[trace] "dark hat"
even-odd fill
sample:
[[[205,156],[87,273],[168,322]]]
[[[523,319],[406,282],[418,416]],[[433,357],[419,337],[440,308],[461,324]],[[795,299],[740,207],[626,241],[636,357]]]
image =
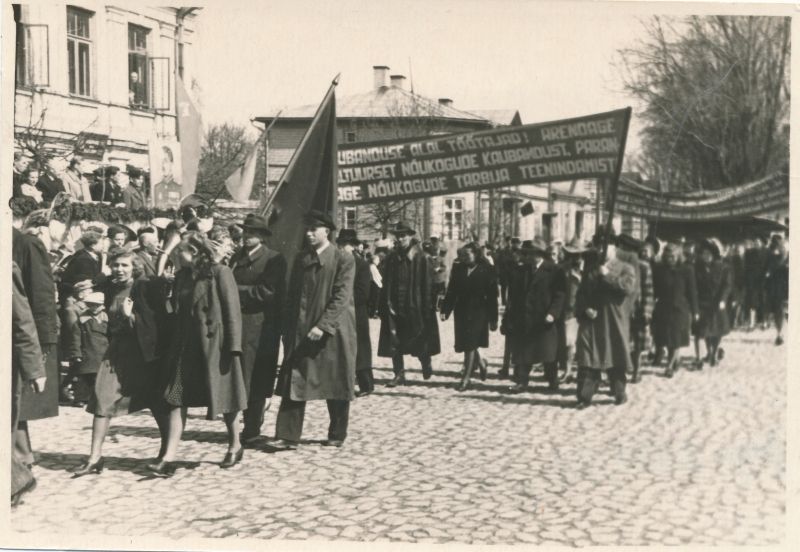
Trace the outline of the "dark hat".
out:
[[[575,255],[579,255],[584,253],[591,248],[591,244],[577,237],[575,237],[564,245],[563,249],[566,254]]]
[[[415,235],[417,232],[404,221],[399,221],[396,225],[390,232],[391,233],[398,237],[405,235]]]
[[[661,245],[658,239],[654,236],[651,235],[645,238],[645,244],[650,244],[653,248],[654,255],[658,255],[660,251]]]
[[[721,245],[719,241],[713,237],[709,239],[703,239],[698,242],[698,248],[702,250],[703,249],[710,251],[714,257],[714,258],[719,259],[721,256]]]
[[[73,284],[72,287],[72,292],[75,293],[82,291],[89,290],[93,289],[95,283],[90,279],[85,279],[87,280],[82,280]]]
[[[141,228],[137,231],[137,235],[140,236],[143,234],[147,233],[151,233],[156,234],[157,232],[155,228],[151,226],[145,226]]]
[[[616,239],[616,245],[621,248],[634,251],[639,251],[645,243],[627,234],[620,234]]]
[[[517,237],[512,237],[510,240],[511,244],[520,244],[521,242],[519,238]]]
[[[272,234],[268,226],[266,217],[253,213],[251,213],[246,216],[241,226],[243,230],[261,233],[265,235],[270,235]]]
[[[354,229],[341,229],[337,237],[337,244],[347,244],[355,246],[359,244],[360,242]]]
[[[141,169],[132,165],[128,164],[126,167],[126,170],[130,178],[136,178],[140,177],[144,175],[144,171]]]
[[[521,248],[523,251],[545,255],[547,250],[548,246],[544,240],[540,237],[536,237],[532,240],[526,240],[522,242]]]
[[[307,226],[320,227],[326,227],[332,230],[336,230],[336,227],[331,216],[324,212],[317,210],[310,210],[304,217],[304,222]]]
[[[521,244],[521,250],[524,251],[528,251],[532,250],[533,246],[532,245],[532,240],[523,240]]]
[[[112,176],[119,172],[119,167],[112,165],[103,165],[96,168],[93,172],[94,175],[99,177],[106,176]]]
[[[108,238],[113,238],[113,236],[121,232],[125,233],[127,242],[135,241],[137,238],[137,234],[130,228],[124,225],[119,224],[109,226],[106,234]]]

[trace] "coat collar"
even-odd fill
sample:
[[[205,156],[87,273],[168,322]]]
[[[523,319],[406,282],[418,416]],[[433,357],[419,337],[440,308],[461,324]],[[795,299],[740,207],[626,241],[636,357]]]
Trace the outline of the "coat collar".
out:
[[[307,248],[304,253],[302,263],[305,268],[316,264],[324,265],[329,264],[336,254],[336,248],[332,243],[322,251],[319,255],[314,249]]]

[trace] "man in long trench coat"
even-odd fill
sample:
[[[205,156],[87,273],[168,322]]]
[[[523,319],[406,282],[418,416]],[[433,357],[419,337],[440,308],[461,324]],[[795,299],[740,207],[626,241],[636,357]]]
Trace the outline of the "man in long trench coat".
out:
[[[392,358],[395,378],[386,385],[392,387],[405,384],[404,355],[415,355],[420,361],[424,379],[429,379],[432,374],[431,357],[440,353],[440,343],[435,301],[433,290],[434,274],[430,260],[419,245],[411,242],[416,231],[404,222],[399,222],[392,232],[398,238],[398,246],[385,258],[383,270],[383,285],[380,298],[382,320],[379,341],[378,356]]]
[[[243,443],[251,442],[260,435],[266,409],[274,391],[280,342],[282,306],[285,294],[286,260],[282,254],[266,247],[264,240],[271,234],[265,217],[257,214],[248,214],[243,223],[243,247],[231,258],[231,267],[237,284],[242,314],[242,368],[248,395],[248,407],[243,414],[244,427],[241,436]]]
[[[282,398],[276,424],[276,440],[270,444],[277,448],[295,448],[301,438],[306,400],[326,400],[330,417],[328,438],[323,445],[340,447],[347,436],[350,402],[354,397],[357,339],[353,293],[355,262],[353,255],[340,250],[330,243],[329,234],[335,227],[330,215],[312,210],[306,217],[306,236],[309,247],[298,256],[294,263],[287,301],[284,337],[284,358],[278,379],[278,390]]]

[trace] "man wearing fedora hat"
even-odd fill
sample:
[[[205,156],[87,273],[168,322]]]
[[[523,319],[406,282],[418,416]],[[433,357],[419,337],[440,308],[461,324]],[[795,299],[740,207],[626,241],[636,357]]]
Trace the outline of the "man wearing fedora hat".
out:
[[[344,252],[352,254],[355,260],[355,272],[353,293],[356,321],[357,346],[356,367],[356,379],[359,389],[356,395],[360,397],[371,394],[374,389],[374,381],[372,367],[372,350],[370,338],[368,303],[371,287],[372,276],[369,263],[359,254],[356,248],[359,242],[356,231],[352,229],[342,229],[337,236],[337,244]]]
[[[326,400],[330,419],[327,439],[323,445],[341,447],[347,435],[350,402],[354,397],[357,342],[353,289],[355,270],[354,256],[331,246],[329,235],[335,228],[332,218],[326,213],[311,210],[305,218],[307,248],[295,259],[288,288],[284,338],[284,358],[278,378],[278,390],[282,398],[276,424],[276,439],[273,444],[277,449],[295,448],[301,438],[306,400]]]
[[[380,357],[392,357],[394,378],[387,386],[392,387],[405,383],[404,355],[416,356],[420,361],[424,379],[429,379],[432,375],[431,357],[440,353],[440,344],[434,292],[434,271],[429,258],[418,244],[413,243],[413,237],[417,232],[402,220],[391,231],[397,238],[397,246],[384,260],[383,281],[380,303],[382,320],[378,352]]]
[[[515,349],[512,355],[515,365],[515,384],[510,390],[518,393],[527,389],[533,364],[542,363],[550,391],[555,391],[558,387],[558,370],[557,366],[558,336],[556,322],[562,315],[566,291],[566,282],[563,270],[547,258],[547,244],[540,238],[536,238],[529,243],[526,251],[532,262],[526,268],[519,299],[522,303],[522,310],[518,318],[518,323],[521,327],[515,329]]]
[[[282,312],[286,273],[286,261],[282,254],[268,248],[264,242],[271,233],[265,217],[257,214],[248,214],[242,225],[243,235],[242,246],[231,259],[230,265],[237,285],[242,314],[242,351],[241,362],[245,385],[248,392],[248,405],[243,414],[244,427],[240,437],[243,443],[249,444],[260,435],[264,414],[274,390],[281,333]]]

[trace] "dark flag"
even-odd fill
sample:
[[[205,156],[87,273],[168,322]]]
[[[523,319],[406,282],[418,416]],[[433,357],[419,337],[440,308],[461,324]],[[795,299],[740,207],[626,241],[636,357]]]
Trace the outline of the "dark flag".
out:
[[[337,205],[337,155],[335,87],[338,82],[337,76],[319,107],[310,125],[269,201],[262,210],[264,214],[272,206],[268,224],[273,236],[269,237],[268,246],[282,253],[285,257],[288,265],[287,280],[290,279],[294,258],[303,246],[304,234],[303,215],[313,209],[328,213],[335,220]]]

